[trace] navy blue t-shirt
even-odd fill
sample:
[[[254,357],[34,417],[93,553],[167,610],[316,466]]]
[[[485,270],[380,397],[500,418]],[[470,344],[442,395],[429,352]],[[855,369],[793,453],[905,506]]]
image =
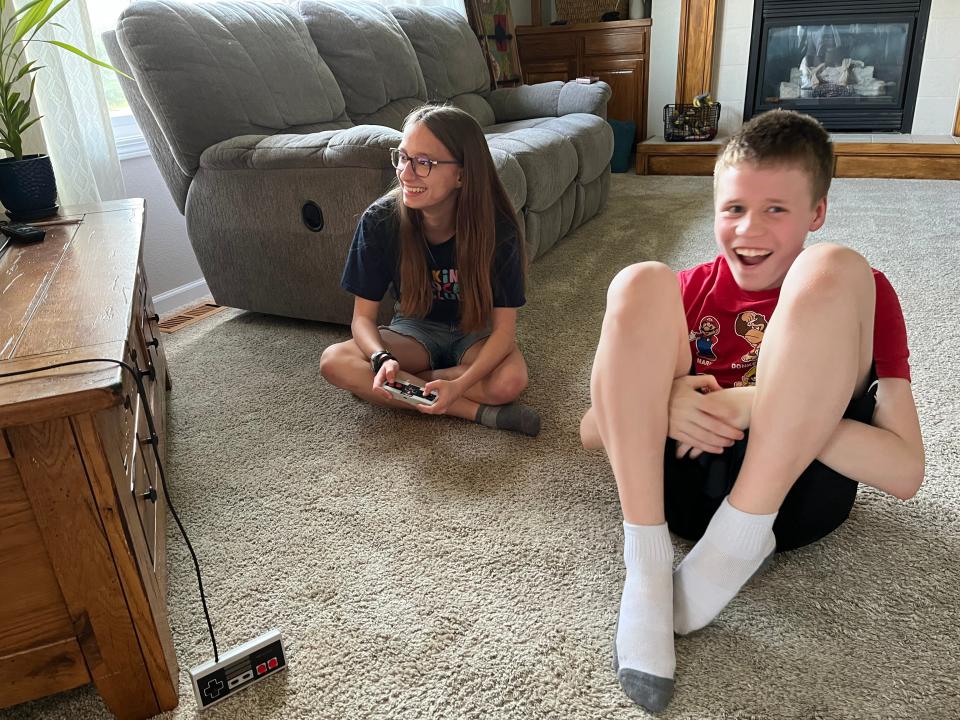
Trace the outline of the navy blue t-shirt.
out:
[[[361,217],[346,262],[340,285],[353,294],[371,301],[381,301],[391,283],[395,298],[400,299],[399,262],[399,225],[391,198],[382,198],[369,207]],[[508,222],[498,222],[496,229],[496,245],[491,272],[493,307],[519,307],[525,304],[521,258],[518,239],[514,227]],[[457,276],[456,259],[456,238],[437,245],[429,244],[427,257],[433,285],[433,304],[425,319],[445,322],[457,322],[460,318],[460,287]]]

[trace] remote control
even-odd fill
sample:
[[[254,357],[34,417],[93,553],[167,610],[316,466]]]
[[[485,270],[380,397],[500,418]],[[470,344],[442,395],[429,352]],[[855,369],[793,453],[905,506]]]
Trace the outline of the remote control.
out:
[[[272,630],[221,655],[219,662],[209,661],[191,669],[190,674],[197,703],[199,709],[205,709],[260,680],[284,669],[287,665],[281,636],[278,630]]]
[[[436,401],[437,396],[434,392],[429,395],[423,395],[423,388],[413,384],[400,381],[386,381],[383,385],[384,388],[398,399],[412,404],[433,405]]]
[[[28,224],[18,223],[7,223],[0,226],[0,232],[16,242],[27,243],[38,242],[44,239],[46,231]]]

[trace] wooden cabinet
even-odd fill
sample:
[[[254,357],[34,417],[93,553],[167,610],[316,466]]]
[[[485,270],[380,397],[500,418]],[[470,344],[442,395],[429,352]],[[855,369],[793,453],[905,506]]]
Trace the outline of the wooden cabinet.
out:
[[[77,360],[113,359],[135,368],[143,383],[143,398],[131,373],[110,362],[87,363],[16,377],[0,378],[0,588],[0,708],[93,682],[117,718],[146,718],[177,706],[178,671],[166,611],[165,501],[152,443],[164,457],[167,364],[141,265],[142,199],[63,209],[62,215],[80,222],[50,227],[42,244],[10,247],[0,259],[0,286],[5,288],[0,315],[0,374]],[[147,408],[151,409],[157,435],[149,432]]]
[[[524,80],[528,84],[556,80],[568,81],[580,76],[595,75],[612,87],[612,97],[608,104],[608,118],[635,121],[637,128],[636,138],[639,142],[646,137],[646,114],[649,67],[649,44],[651,20],[643,19],[576,25],[554,26],[522,26],[517,28],[517,40]]]

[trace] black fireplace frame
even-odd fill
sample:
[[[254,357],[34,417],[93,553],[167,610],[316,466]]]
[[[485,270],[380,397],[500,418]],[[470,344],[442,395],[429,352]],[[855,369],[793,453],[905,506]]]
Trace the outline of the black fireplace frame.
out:
[[[747,120],[755,115],[777,107],[792,109],[812,115],[821,121],[828,130],[840,132],[892,132],[909,133],[912,128],[919,84],[920,69],[926,38],[932,0],[754,0],[754,12],[743,118]],[[766,57],[767,30],[773,26],[788,26],[821,21],[826,15],[832,24],[894,22],[908,22],[912,31],[912,40],[904,83],[900,90],[899,107],[878,108],[858,98],[834,99],[828,109],[816,100],[791,99],[776,103],[766,103],[756,96],[761,90],[761,58]]]

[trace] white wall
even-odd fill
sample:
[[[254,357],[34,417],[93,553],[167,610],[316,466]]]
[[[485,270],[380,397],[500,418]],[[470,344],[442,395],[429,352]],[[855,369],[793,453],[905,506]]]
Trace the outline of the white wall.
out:
[[[664,136],[663,118],[663,105],[674,103],[676,94],[677,64],[679,45],[680,7],[678,2],[655,0],[651,4],[651,11],[650,62],[647,107],[648,136]]]
[[[530,0],[510,0],[511,12],[515,26],[522,25],[528,25],[531,21],[531,4]]]
[[[960,35],[960,0],[933,0],[922,64],[912,135],[947,135],[952,133],[960,90],[960,44],[957,40]]]
[[[753,0],[721,0],[717,22],[717,37],[715,43],[714,76],[715,99],[721,103],[720,134],[729,135],[742,125],[754,5]]]
[[[933,0],[922,64],[916,109],[912,131],[913,135],[951,135],[953,127],[960,89],[960,45],[956,40],[960,35],[960,0]],[[721,104],[720,133],[729,135],[742,124],[745,97],[754,1],[750,0],[722,0],[718,20],[717,50],[714,69],[716,98]]]
[[[127,197],[143,197],[146,202],[146,211],[143,259],[148,286],[159,314],[164,315],[177,308],[194,303],[199,298],[208,294],[203,277],[187,237],[185,220],[175,205],[152,157],[146,156],[124,160],[121,165]]]

